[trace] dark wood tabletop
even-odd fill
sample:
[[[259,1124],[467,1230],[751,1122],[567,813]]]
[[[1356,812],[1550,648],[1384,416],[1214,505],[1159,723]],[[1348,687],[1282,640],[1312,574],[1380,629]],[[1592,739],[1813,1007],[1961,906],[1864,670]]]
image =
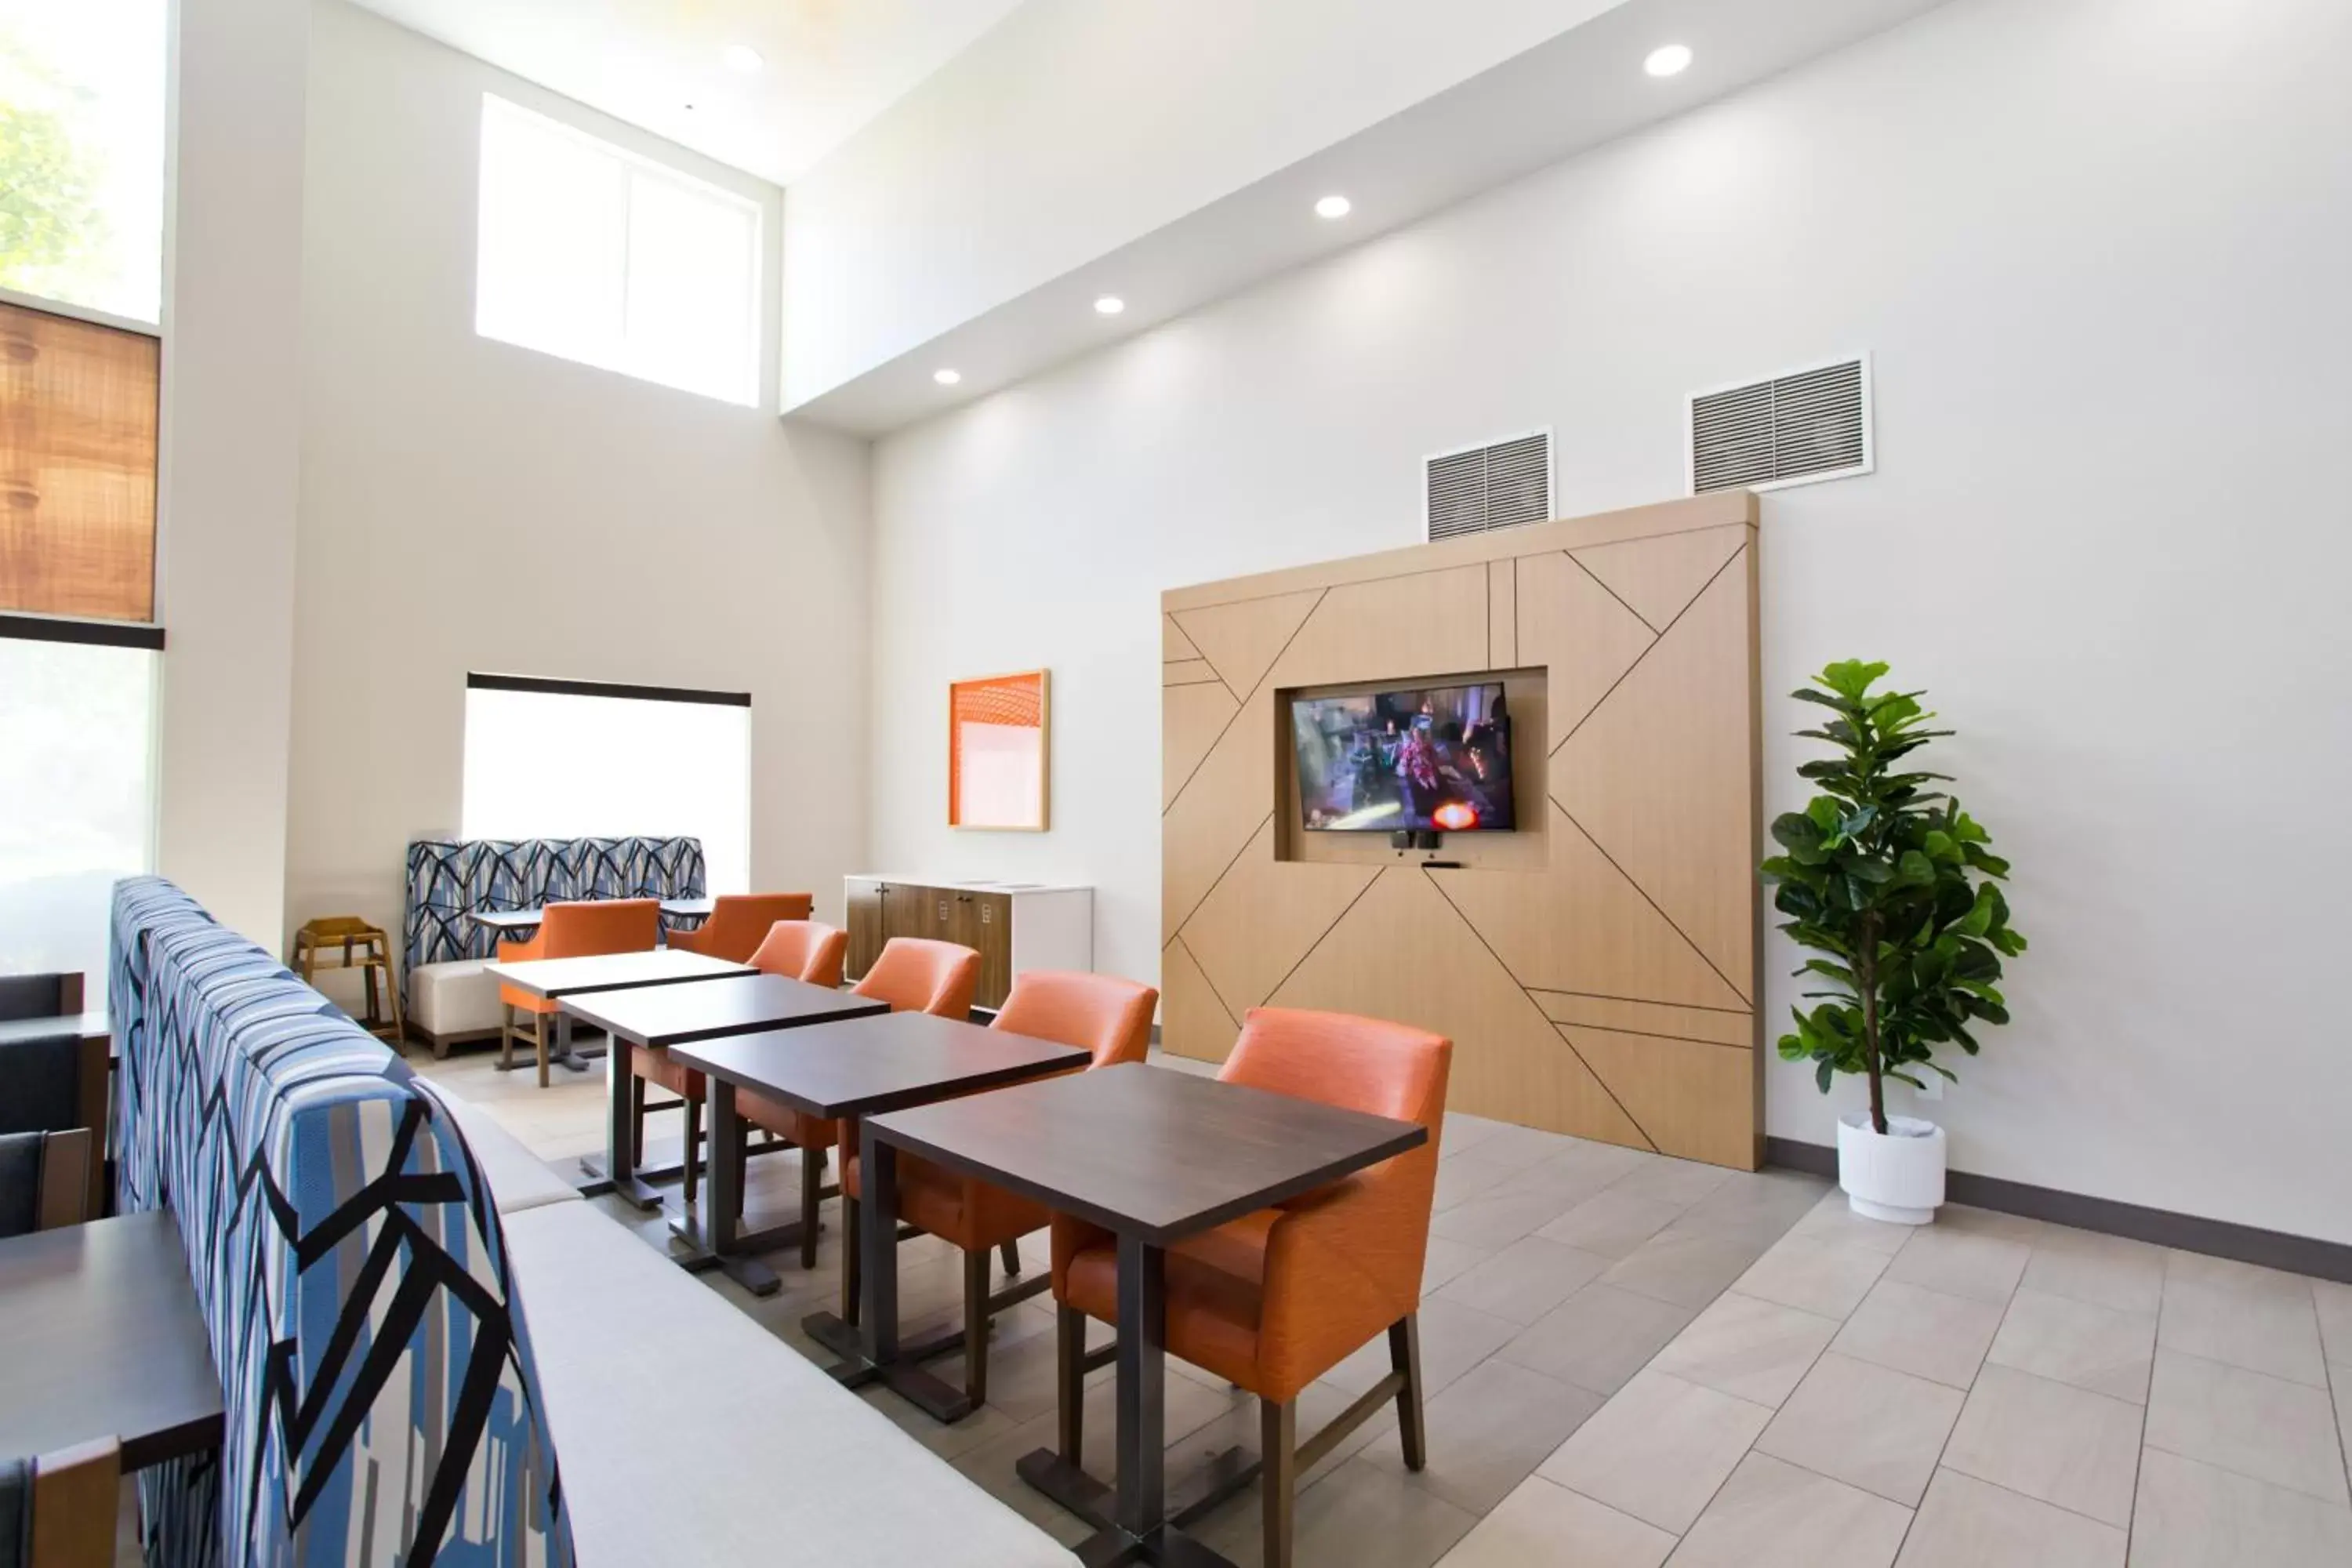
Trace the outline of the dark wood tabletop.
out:
[[[1148,1065],[1130,1063],[877,1116],[866,1123],[880,1139],[955,1170],[982,1177],[1052,1207],[1160,1247],[1328,1184],[1425,1142],[1428,1132],[1419,1125]]]
[[[533,994],[554,999],[600,992],[651,987],[756,974],[751,965],[678,950],[651,949],[625,953],[524,961],[496,961],[485,965],[485,972]]]
[[[887,1003],[779,975],[746,972],[745,966],[735,966],[735,977],[699,980],[697,984],[569,994],[563,1006],[568,1013],[622,1039],[651,1047],[670,1047],[698,1040],[887,1013]]]
[[[167,1211],[152,1211],[0,1240],[0,1455],[34,1456],[110,1436],[119,1439],[126,1471],[219,1446],[225,1422],[222,1391],[175,1218]]]
[[[671,1047],[672,1059],[731,1083],[772,1096],[812,1115],[829,1119],[877,1113],[936,1100],[942,1094],[994,1088],[1083,1065],[1090,1054],[1081,1048],[919,1012],[899,1012],[777,1031],[731,1036]]]

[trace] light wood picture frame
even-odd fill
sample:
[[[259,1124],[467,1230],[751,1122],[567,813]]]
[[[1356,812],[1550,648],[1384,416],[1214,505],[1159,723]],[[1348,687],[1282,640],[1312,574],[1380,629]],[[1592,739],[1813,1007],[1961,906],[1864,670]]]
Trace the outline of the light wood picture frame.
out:
[[[1051,748],[1049,674],[1043,668],[952,681],[949,692],[949,826],[981,830],[1045,832],[1049,826]]]

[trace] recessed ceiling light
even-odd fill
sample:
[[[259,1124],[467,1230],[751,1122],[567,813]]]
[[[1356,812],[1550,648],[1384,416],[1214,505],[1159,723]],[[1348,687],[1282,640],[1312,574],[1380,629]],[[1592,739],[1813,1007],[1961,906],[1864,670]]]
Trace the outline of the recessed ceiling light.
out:
[[[1352,203],[1344,195],[1334,194],[1321,198],[1316,203],[1314,210],[1318,216],[1327,220],[1335,220],[1348,216],[1351,209]]]
[[[1094,308],[1098,314],[1111,316],[1120,314],[1127,308],[1124,300],[1117,296],[1104,295],[1095,300]]]
[[[751,75],[759,73],[764,67],[763,58],[757,50],[740,43],[727,45],[722,53],[723,59],[728,68],[740,74]]]
[[[1653,78],[1666,78],[1675,76],[1686,68],[1693,61],[1693,52],[1688,47],[1679,44],[1671,44],[1654,50],[1644,60],[1644,70]]]
[[[960,372],[951,368],[942,368],[934,372],[933,379],[939,385],[950,386],[959,384],[961,379]]]

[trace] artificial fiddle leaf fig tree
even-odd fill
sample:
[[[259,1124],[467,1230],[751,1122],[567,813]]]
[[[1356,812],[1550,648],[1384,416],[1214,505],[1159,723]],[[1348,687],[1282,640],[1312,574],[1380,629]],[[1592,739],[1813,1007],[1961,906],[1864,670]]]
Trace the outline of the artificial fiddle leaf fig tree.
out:
[[[1795,973],[1828,983],[1793,1012],[1797,1029],[1777,1042],[1784,1060],[1811,1059],[1823,1093],[1838,1072],[1867,1075],[1872,1130],[1888,1134],[1882,1085],[1888,1076],[1920,1088],[1919,1069],[1955,1077],[1932,1057],[1939,1045],[1978,1053],[1973,1026],[2008,1022],[2000,982],[2004,960],[2026,950],[1999,885],[2010,865],[1990,851],[1988,832],[1932,784],[1950,780],[1906,763],[1931,740],[1954,732],[1925,727],[1936,717],[1921,709],[1919,692],[1872,691],[1889,666],[1852,660],[1831,664],[1794,698],[1828,710],[1832,717],[1798,735],[1829,742],[1836,754],[1802,764],[1797,772],[1822,790],[1802,812],[1781,815],[1770,829],[1782,852],[1763,861],[1761,874],[1776,887],[1775,906],[1789,920],[1780,928],[1816,955]]]

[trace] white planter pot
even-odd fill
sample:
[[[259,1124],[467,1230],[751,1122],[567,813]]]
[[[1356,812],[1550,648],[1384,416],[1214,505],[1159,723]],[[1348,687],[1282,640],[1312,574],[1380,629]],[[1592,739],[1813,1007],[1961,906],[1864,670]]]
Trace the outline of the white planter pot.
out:
[[[1947,1141],[1942,1128],[1921,1119],[1889,1115],[1887,1135],[1873,1129],[1867,1110],[1842,1116],[1838,1130],[1839,1184],[1847,1193],[1852,1212],[1879,1221],[1916,1226],[1933,1222],[1936,1208],[1944,1201]]]

